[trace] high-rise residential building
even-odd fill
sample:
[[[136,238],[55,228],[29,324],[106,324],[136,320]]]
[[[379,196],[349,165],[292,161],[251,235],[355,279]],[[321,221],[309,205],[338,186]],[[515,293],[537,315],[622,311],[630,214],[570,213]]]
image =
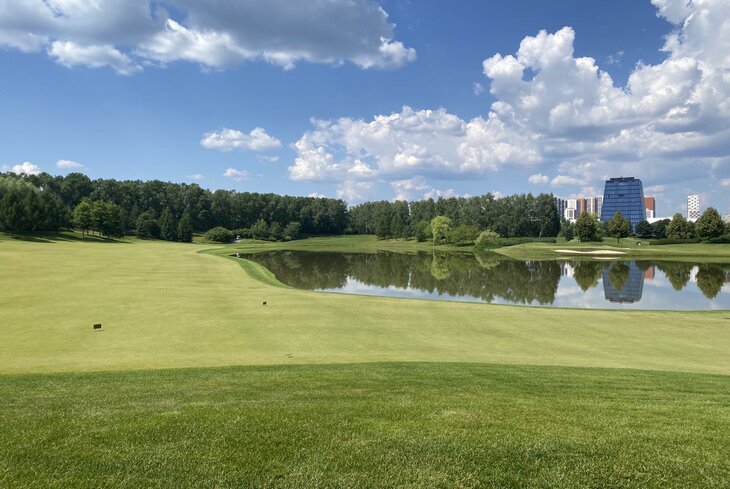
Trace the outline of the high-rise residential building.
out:
[[[645,197],[644,199],[645,203],[646,215],[647,219],[652,219],[656,217],[655,198],[653,197]]]
[[[564,218],[570,221],[574,221],[582,214],[586,212],[593,213],[600,217],[603,199],[602,195],[597,197],[563,199],[555,196],[555,202],[557,211],[560,218]]]
[[[558,216],[560,219],[564,218],[565,209],[566,209],[567,202],[566,200],[559,197],[555,197],[555,203]]]
[[[700,199],[699,195],[694,195],[689,195],[687,202],[687,219],[693,222],[700,218]]]
[[[643,186],[641,180],[631,177],[619,177],[606,180],[600,221],[609,221],[619,211],[630,223],[633,231],[639,222],[646,219],[646,213],[643,190]]]
[[[582,213],[588,212],[588,201],[589,199],[584,198],[581,198],[577,199],[577,214],[578,218]]]

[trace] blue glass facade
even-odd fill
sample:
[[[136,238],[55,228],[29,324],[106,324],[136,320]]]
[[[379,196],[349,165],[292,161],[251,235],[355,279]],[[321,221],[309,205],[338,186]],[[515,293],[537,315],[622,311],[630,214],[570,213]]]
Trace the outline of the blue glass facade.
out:
[[[637,224],[646,218],[646,214],[644,198],[643,187],[641,180],[630,177],[622,177],[618,178],[612,178],[606,181],[603,198],[603,204],[600,219],[602,221],[608,221],[614,216],[616,212],[620,212],[630,223],[634,232]]]

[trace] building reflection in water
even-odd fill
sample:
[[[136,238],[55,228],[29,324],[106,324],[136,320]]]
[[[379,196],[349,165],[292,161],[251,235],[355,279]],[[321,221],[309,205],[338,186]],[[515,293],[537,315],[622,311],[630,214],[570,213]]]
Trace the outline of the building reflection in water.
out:
[[[654,269],[653,265],[649,265],[646,269],[642,270],[635,261],[629,262],[619,262],[613,263],[603,268],[602,277],[605,298],[610,302],[623,303],[634,303],[640,301],[642,296],[645,277],[651,280],[654,278]]]

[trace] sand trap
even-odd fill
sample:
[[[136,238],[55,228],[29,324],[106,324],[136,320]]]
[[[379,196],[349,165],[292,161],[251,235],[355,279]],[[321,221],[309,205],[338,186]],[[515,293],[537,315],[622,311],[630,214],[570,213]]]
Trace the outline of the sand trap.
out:
[[[584,251],[561,249],[557,249],[559,250],[554,250],[555,252],[569,254],[595,255],[622,255],[626,253],[624,252],[613,250],[604,250]]]

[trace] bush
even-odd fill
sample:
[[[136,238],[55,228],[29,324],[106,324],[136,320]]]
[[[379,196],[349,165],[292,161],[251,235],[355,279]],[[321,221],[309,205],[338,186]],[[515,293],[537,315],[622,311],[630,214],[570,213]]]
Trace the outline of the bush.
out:
[[[223,243],[233,242],[235,236],[234,236],[233,232],[223,227],[215,227],[209,230],[205,234],[205,240]]]
[[[730,243],[730,234],[724,234],[724,235],[717,237],[711,238],[704,241],[705,243],[716,244],[726,244]]]
[[[461,224],[450,230],[448,234],[448,242],[458,245],[465,245],[473,243],[477,238],[479,234],[478,226]]]
[[[425,221],[419,221],[414,227],[414,235],[417,241],[420,242],[430,241],[432,238],[431,227],[429,222],[424,220]]]
[[[479,249],[487,249],[500,247],[499,241],[500,239],[500,235],[493,231],[488,229],[480,233],[476,241],[476,247]]]
[[[301,234],[301,224],[298,222],[289,222],[286,226],[283,231],[284,239],[289,240],[296,240],[300,238]]]

